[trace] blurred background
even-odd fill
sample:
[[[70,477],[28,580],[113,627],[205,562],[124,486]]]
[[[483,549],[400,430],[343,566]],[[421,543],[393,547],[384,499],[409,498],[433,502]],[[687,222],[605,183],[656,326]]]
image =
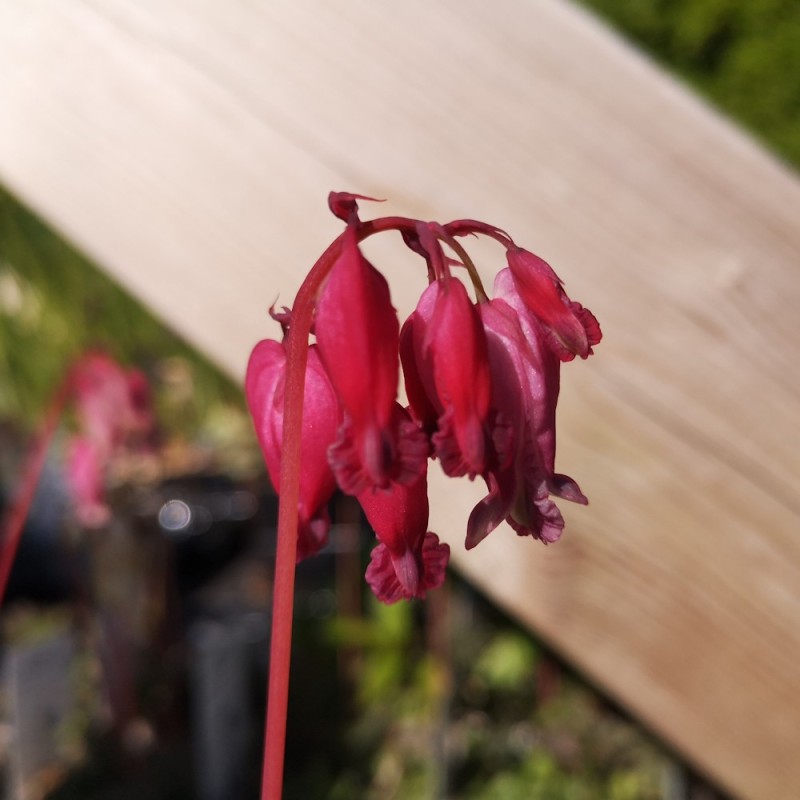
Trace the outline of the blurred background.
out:
[[[53,221],[36,215],[10,185],[0,185],[0,502],[11,496],[25,454],[67,364],[89,348],[100,346],[122,363],[143,369],[152,383],[159,424],[158,458],[134,475],[117,472],[110,493],[114,520],[101,531],[82,531],[72,517],[61,472],[69,417],[53,445],[14,569],[2,617],[0,769],[8,798],[194,798],[219,800],[257,796],[276,506],[233,368],[222,370],[166,324],[170,308],[187,302],[176,292],[160,297],[159,320],[65,237]],[[730,796],[654,726],[635,721],[617,696],[596,685],[582,666],[457,573],[427,602],[384,607],[372,601],[361,579],[372,537],[349,499],[335,499],[332,544],[320,557],[300,566],[287,767],[286,798],[432,798],[580,800],[711,800]],[[800,6],[791,0],[740,3],[735,0],[591,0],[589,10],[723,113],[731,115],[792,171],[800,162]],[[264,312],[277,295],[290,302],[284,285],[262,300]],[[264,336],[276,334],[264,316]],[[138,220],[128,220],[134,238]]]

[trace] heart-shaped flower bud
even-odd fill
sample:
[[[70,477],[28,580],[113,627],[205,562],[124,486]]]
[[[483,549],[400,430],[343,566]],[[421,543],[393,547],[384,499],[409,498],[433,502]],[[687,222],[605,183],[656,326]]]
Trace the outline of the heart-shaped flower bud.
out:
[[[562,282],[547,262],[527,250],[512,245],[507,251],[507,259],[518,292],[527,307],[551,333],[549,343],[562,361],[570,361],[577,355],[584,359],[593,353],[592,347],[601,341],[602,334],[596,318],[578,303],[571,301],[563,289]]]
[[[342,491],[356,495],[368,488],[387,488],[391,482],[413,483],[422,472],[427,455],[425,436],[416,424],[395,414],[395,403],[399,374],[399,324],[386,280],[361,254],[353,228],[348,228],[339,258],[333,267],[317,301],[315,328],[320,354],[345,413],[337,442],[330,452],[331,464]]]
[[[404,327],[401,343],[406,388],[412,414],[431,434],[435,451],[446,474],[452,476],[469,475],[471,479],[508,459],[511,432],[506,421],[491,404],[492,391],[486,341],[478,314],[463,285],[453,278],[434,282],[425,290],[415,310]]]

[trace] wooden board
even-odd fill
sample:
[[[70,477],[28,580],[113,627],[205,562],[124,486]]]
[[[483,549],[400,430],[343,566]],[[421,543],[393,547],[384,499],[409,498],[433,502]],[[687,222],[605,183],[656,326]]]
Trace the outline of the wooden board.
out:
[[[585,13],[559,0],[379,4],[370,2],[174,0],[1,0],[0,5],[0,178],[185,336],[239,378],[252,343],[276,332],[265,311],[277,296],[288,304],[309,264],[339,228],[324,207],[331,187],[391,198],[383,210],[443,220],[467,215],[492,221],[555,264],[572,294],[595,310],[607,334],[594,359],[565,369],[558,467],[578,479],[593,505],[570,512],[563,542],[548,549],[500,529],[471,554],[456,548],[457,566],[489,594],[548,640],[685,756],[739,797],[778,800],[800,797],[800,436],[799,429],[800,184],[795,176]],[[458,546],[469,506],[481,487],[435,481],[434,528]],[[371,251],[391,276],[396,305],[407,310],[424,285],[400,251],[386,245]]]

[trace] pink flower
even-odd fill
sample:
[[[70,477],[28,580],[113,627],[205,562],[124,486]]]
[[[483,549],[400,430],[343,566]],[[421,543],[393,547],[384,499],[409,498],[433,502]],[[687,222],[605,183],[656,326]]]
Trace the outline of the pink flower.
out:
[[[137,370],[126,370],[106,354],[99,352],[91,352],[81,358],[73,369],[72,384],[78,417],[83,432],[93,440],[99,449],[108,451],[132,437],[144,437],[151,433],[155,424],[149,383],[143,373]]]
[[[433,442],[445,473],[452,476],[468,474],[472,477],[485,471],[491,458],[489,437],[487,428],[491,398],[491,383],[486,341],[478,316],[461,281],[449,279],[432,284],[440,287],[434,303],[433,315],[428,323],[424,348],[431,352],[434,382],[439,400],[444,409]]]
[[[507,422],[492,404],[491,374],[486,339],[478,313],[460,282],[452,278],[433,282],[423,294],[415,311],[404,326],[401,351],[411,412],[427,431],[432,429],[432,417],[436,416],[436,430],[432,434],[432,444],[446,474],[452,476],[468,475],[472,478],[507,460],[510,435]]]
[[[118,444],[124,433],[132,416],[132,407],[130,387],[125,370],[115,361],[103,353],[96,352],[85,355],[76,365],[73,374],[73,388],[77,411],[82,430],[93,440],[98,448],[110,452],[114,445]]]
[[[80,432],[71,445],[67,461],[67,483],[73,494],[79,521],[89,527],[97,527],[107,522],[111,513],[104,502],[104,474],[106,466],[114,457],[149,444],[155,425],[149,386],[143,373],[136,370],[127,370],[103,352],[90,352],[79,359],[72,368],[70,385],[75,403]]]
[[[373,551],[366,573],[367,582],[378,599],[386,603],[393,603],[401,599],[424,598],[426,591],[437,588],[443,583],[450,552],[448,544],[440,543],[436,534],[427,531],[429,507],[428,503],[426,474],[422,474],[413,485],[393,484],[388,490],[367,489],[357,497],[380,543]]]
[[[438,420],[443,411],[435,386],[432,354],[426,344],[427,327],[433,315],[437,297],[440,291],[439,282],[435,281],[429,285],[422,295],[414,312],[407,318],[401,330],[399,347],[404,379],[404,383],[409,404],[408,410],[411,416],[422,428],[429,438],[437,431]]]
[[[304,408],[301,438],[301,455],[302,467],[298,508],[298,561],[316,553],[326,544],[330,525],[327,505],[335,489],[335,481],[327,459],[328,450],[336,436],[340,418],[338,400],[319,357],[317,348],[312,346],[308,352],[304,393]],[[280,493],[280,467],[283,430],[286,353],[283,345],[274,340],[263,340],[256,345],[250,357],[246,373],[245,390],[248,403],[269,474],[276,491]]]
[[[562,361],[570,361],[577,355],[584,359],[593,353],[592,347],[601,341],[602,335],[597,319],[579,303],[571,301],[562,288],[562,282],[549,265],[535,254],[515,246],[507,248],[507,259],[519,294],[526,306],[545,327],[550,334],[547,341]]]
[[[413,483],[422,472],[427,455],[427,444],[423,434],[414,423],[396,413],[395,406],[399,375],[399,325],[385,278],[360,254],[354,229],[348,226],[340,255],[320,293],[316,308],[315,329],[320,355],[345,412],[338,439],[330,452],[330,461],[339,486],[347,493],[358,495],[369,487],[386,489],[392,482]]]
[[[493,402],[510,421],[515,434],[513,458],[510,465],[485,473],[489,494],[473,511],[468,524],[467,547],[472,548],[505,519],[517,533],[552,542],[560,537],[564,524],[560,511],[550,498],[551,494],[585,505],[586,499],[572,479],[554,472],[555,450],[555,416],[559,387],[560,362],[547,343],[548,337],[543,326],[520,300],[509,270],[502,270],[495,282],[495,299],[479,307],[488,340],[494,390]]]
[[[573,479],[555,472],[555,421],[562,362],[588,357],[602,335],[595,316],[567,296],[557,275],[542,259],[517,246],[505,230],[468,218],[446,224],[389,216],[362,222],[358,207],[359,195],[333,192],[329,198],[330,211],[347,225],[343,234],[324,251],[298,293],[295,308],[275,315],[294,348],[306,346],[315,335],[320,367],[331,385],[319,396],[307,385],[305,417],[315,423],[322,417],[315,401],[341,412],[317,427],[313,455],[303,450],[302,465],[284,465],[307,499],[299,515],[312,519],[336,485],[359,500],[380,542],[373,552],[366,578],[376,595],[385,602],[421,596],[442,582],[449,551],[428,528],[427,457],[438,459],[446,476],[483,477],[489,492],[470,514],[465,545],[472,549],[504,520],[518,533],[549,543],[558,540],[565,524],[554,499],[588,502]],[[407,248],[423,260],[428,285],[401,330],[385,278],[362,256],[360,240],[388,231],[398,232]],[[299,381],[300,364],[286,364],[286,354],[277,343],[261,344],[275,363],[256,390],[248,371],[248,397],[271,474],[276,477],[281,443],[273,427],[283,416],[275,407],[279,377],[289,368]],[[494,300],[487,296],[477,267],[461,240],[471,236],[488,237],[505,249],[509,266],[497,276]],[[409,409],[403,409],[395,402],[401,365]],[[315,369],[309,357],[308,382]]]
[[[107,524],[111,516],[110,510],[105,502],[105,483],[103,471],[104,454],[98,452],[98,446],[89,438],[75,437],[70,444],[67,456],[67,467],[66,474],[67,486],[72,497],[78,522],[86,528],[98,528]]]

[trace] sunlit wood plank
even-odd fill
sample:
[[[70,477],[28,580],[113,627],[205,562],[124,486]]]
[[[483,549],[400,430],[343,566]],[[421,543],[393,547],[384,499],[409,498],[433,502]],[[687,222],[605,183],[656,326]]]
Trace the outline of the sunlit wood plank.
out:
[[[87,0],[4,0],[0,5],[0,178],[187,338],[239,378],[252,342],[276,332],[265,311],[276,297],[288,303],[308,266],[338,228],[323,205],[331,187],[391,198],[385,210],[444,219],[467,215],[493,221],[556,265],[572,294],[595,310],[607,334],[594,359],[565,368],[558,467],[578,478],[593,505],[570,511],[564,541],[547,549],[500,529],[468,555],[456,547],[457,565],[489,594],[542,635],[698,766],[743,798],[796,798],[800,783],[800,533],[798,399],[800,188],[796,177],[584,13],[558,0],[383,5],[356,0],[345,3]],[[433,527],[459,546],[470,503],[481,487],[437,482]],[[373,248],[391,276],[397,305],[408,310],[425,279],[397,248]],[[486,250],[486,275],[498,266]]]

